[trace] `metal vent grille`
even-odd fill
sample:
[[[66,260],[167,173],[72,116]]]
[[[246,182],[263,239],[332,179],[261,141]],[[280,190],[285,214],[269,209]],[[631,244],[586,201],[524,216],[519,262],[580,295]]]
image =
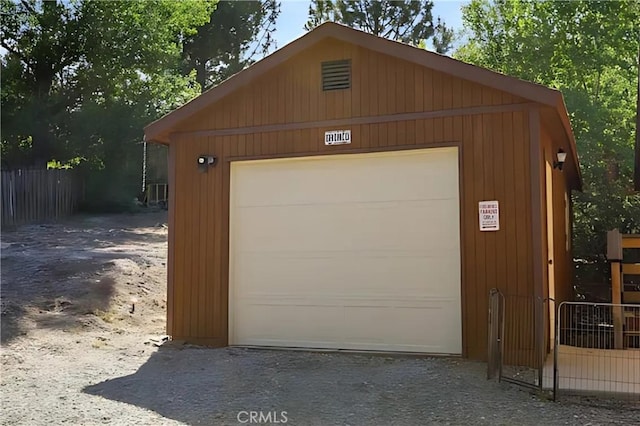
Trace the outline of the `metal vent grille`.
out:
[[[340,60],[338,61],[323,62],[321,65],[322,75],[322,87],[323,91],[349,89],[351,82],[351,60]]]

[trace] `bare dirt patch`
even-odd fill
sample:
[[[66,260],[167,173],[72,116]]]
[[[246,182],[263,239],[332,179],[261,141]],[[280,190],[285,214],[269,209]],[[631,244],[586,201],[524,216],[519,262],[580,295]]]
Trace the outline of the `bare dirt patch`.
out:
[[[165,211],[145,214],[92,217],[77,216],[73,221],[57,224],[25,226],[2,234],[2,343],[8,343],[21,336],[27,335],[41,329],[55,329],[65,331],[78,331],[89,324],[100,325],[102,329],[157,333],[164,320],[164,306],[166,302],[166,277],[167,229]]]
[[[105,374],[128,373],[135,370],[155,348],[165,331],[167,229],[165,211],[130,215],[78,216],[62,223],[25,226],[2,232],[1,249],[1,302],[2,380],[1,385],[2,424],[93,423],[98,420],[108,422],[111,416],[99,416],[89,400],[86,406],[80,401],[92,398],[81,393],[84,386],[101,381]],[[136,415],[136,422],[146,424],[157,423],[158,416],[150,412]],[[78,408],[69,412],[69,403],[77,400]]]

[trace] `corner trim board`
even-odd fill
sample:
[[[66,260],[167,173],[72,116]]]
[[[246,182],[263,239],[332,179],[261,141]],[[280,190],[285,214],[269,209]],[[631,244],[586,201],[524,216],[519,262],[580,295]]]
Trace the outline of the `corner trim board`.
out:
[[[546,216],[546,199],[544,206],[542,197],[543,171],[544,160],[541,143],[541,119],[539,109],[530,109],[528,121],[529,131],[530,169],[531,211],[531,224],[533,281],[534,295],[540,300],[544,299],[545,269],[547,264],[543,259],[543,241],[546,242],[546,235],[543,235],[542,218]],[[536,303],[534,309],[536,345],[537,355],[541,358],[537,361],[542,363],[545,334],[545,315],[542,303]]]
[[[167,304],[166,331],[171,337],[174,333],[174,305],[175,301],[174,292],[175,270],[174,264],[175,260],[175,193],[174,188],[176,188],[176,154],[177,146],[169,144],[168,149],[168,175],[169,193],[168,226],[167,281]]]

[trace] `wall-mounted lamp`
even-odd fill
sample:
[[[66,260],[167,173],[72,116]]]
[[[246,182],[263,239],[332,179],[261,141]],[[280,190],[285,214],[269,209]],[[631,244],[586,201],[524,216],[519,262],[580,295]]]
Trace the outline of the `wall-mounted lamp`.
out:
[[[560,148],[557,153],[557,161],[554,162],[553,167],[558,169],[561,170],[563,169],[563,166],[566,160],[567,153],[561,148]]]
[[[197,158],[197,161],[198,167],[201,172],[205,172],[207,171],[209,167],[214,167],[217,161],[217,156],[201,155]]]

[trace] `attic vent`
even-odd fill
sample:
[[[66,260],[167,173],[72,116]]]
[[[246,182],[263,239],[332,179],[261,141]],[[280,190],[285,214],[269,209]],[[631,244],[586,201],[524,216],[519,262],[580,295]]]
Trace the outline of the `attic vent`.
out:
[[[339,60],[337,61],[330,61],[321,63],[322,75],[322,85],[323,91],[349,89],[351,81],[351,60]]]

